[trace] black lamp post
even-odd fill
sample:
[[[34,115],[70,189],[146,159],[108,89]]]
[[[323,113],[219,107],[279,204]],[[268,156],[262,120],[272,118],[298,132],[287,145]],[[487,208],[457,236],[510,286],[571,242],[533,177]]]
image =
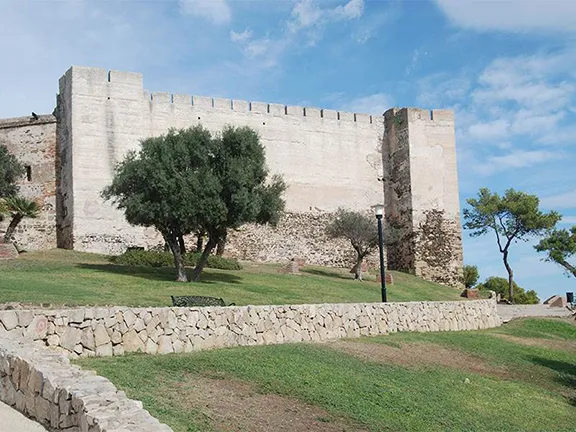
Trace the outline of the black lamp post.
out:
[[[382,226],[382,221],[384,209],[384,206],[380,205],[376,205],[372,207],[374,207],[378,225],[379,245],[380,271],[381,282],[381,286],[382,302],[387,302],[387,294],[385,278],[384,257],[383,233]]]

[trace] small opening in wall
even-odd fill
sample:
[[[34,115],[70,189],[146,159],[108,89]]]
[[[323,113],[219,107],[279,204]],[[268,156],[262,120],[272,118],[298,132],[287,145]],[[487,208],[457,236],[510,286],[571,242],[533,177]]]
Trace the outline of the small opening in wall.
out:
[[[201,117],[198,117],[198,120],[201,120]]]
[[[27,181],[32,181],[32,171],[31,166],[27,165],[25,166],[26,176]]]
[[[264,122],[261,124],[266,125],[266,123]]]

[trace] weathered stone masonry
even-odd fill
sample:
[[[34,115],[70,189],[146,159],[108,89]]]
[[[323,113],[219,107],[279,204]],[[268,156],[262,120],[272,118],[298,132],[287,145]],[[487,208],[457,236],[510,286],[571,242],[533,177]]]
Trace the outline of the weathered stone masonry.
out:
[[[38,219],[24,219],[17,229],[16,238],[18,246],[23,249],[48,249],[56,247],[56,183],[55,179],[56,149],[56,119],[53,115],[40,116],[37,120],[27,117],[3,120],[0,119],[0,145],[5,145],[11,153],[15,155],[26,168],[26,172],[20,184],[20,191],[23,196],[37,201],[43,211]],[[0,222],[0,232],[4,232],[9,222],[8,217],[4,222]]]
[[[286,196],[288,213],[278,229],[249,227],[230,235],[230,252],[240,257],[256,258],[261,261],[282,261],[297,256],[313,264],[352,265],[352,259],[344,263],[331,244],[340,250],[345,244],[327,240],[322,226],[339,206],[364,212],[375,204],[384,203],[389,238],[402,238],[388,248],[388,260],[392,269],[399,269],[451,285],[460,285],[462,262],[453,114],[446,110],[392,109],[380,116],[304,107],[144,91],[142,74],[73,66],[61,77],[56,113],[58,121],[45,135],[46,144],[55,156],[50,182],[57,187],[56,222],[50,229],[55,230],[58,247],[101,253],[120,253],[129,246],[155,246],[162,242],[156,230],[127,225],[122,214],[101,198],[100,191],[112,181],[114,167],[128,151],[137,149],[142,139],[163,134],[170,128],[181,128],[201,124],[216,133],[227,125],[252,127],[260,133],[271,173],[282,173],[289,186]],[[23,117],[11,127],[0,128],[0,137],[18,156],[27,157],[32,148],[18,137],[34,121]],[[33,241],[37,227],[29,224],[23,226],[22,244],[31,249],[48,247]],[[32,160],[32,174],[41,167]]]
[[[109,380],[71,365],[69,360],[65,355],[44,349],[40,349],[32,343],[13,336],[8,336],[0,333],[0,400],[53,431],[82,432],[171,432],[171,428],[161,423],[144,410],[141,402],[128,399],[124,393],[117,390]]]
[[[169,432],[171,428],[160,423],[144,410],[141,403],[129,399],[106,379],[70,365],[69,358],[94,355],[107,356],[139,351],[155,354],[192,351],[222,347],[313,341],[382,334],[399,331],[434,331],[483,329],[501,325],[494,300],[475,301],[354,304],[335,304],[206,308],[105,308],[58,310],[0,310],[0,400],[55,431],[82,432]]]
[[[0,328],[31,340],[35,340],[73,356],[107,356],[139,351],[151,354],[194,351],[215,348],[323,340],[383,334],[400,331],[422,331],[474,330],[500,326],[495,300],[471,301],[343,304],[190,308],[127,308],[123,307],[63,310],[18,310],[0,311]]]

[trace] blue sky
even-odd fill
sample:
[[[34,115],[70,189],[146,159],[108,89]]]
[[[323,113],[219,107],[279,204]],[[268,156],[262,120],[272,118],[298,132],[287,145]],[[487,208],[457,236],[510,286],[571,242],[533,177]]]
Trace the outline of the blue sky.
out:
[[[456,111],[460,190],[462,205],[483,186],[499,192],[511,187],[539,195],[543,208],[561,211],[564,228],[576,223],[576,1],[484,1],[448,0],[422,1],[316,0],[189,0],[123,1],[73,0],[48,1],[6,0],[0,1],[0,83],[0,117],[27,115],[32,111],[47,113],[53,111],[58,78],[72,64],[143,72],[146,88],[153,91],[165,91],[314,106],[380,114],[390,106],[417,106],[425,108],[452,108]],[[576,280],[567,278],[555,264],[543,263],[530,242],[513,245],[510,258],[520,286],[537,291],[543,299],[552,294],[576,290]],[[493,236],[471,239],[464,232],[465,262],[480,266],[481,278],[505,273]]]

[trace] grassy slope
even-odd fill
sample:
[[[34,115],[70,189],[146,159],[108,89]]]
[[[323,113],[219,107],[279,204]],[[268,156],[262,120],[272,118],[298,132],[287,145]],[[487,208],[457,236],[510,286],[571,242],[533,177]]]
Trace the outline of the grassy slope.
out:
[[[576,376],[574,348],[550,349],[520,345],[497,337],[500,332],[519,337],[534,336],[574,342],[576,328],[566,323],[537,320],[527,320],[514,323],[504,328],[485,331],[456,333],[402,334],[363,339],[367,342],[401,344],[415,341],[444,344],[480,356],[486,360],[518,372],[507,380],[439,366],[406,367],[362,360],[320,345],[302,344],[228,349],[182,355],[154,356],[135,355],[123,357],[81,360],[81,365],[96,369],[99,373],[108,377],[131,397],[143,400],[146,408],[177,431],[207,430],[209,425],[202,414],[181,403],[178,390],[184,380],[193,383],[194,376],[231,377],[255,383],[260,391],[287,395],[321,406],[334,415],[342,415],[362,423],[374,431],[574,431],[575,408],[574,387]],[[468,377],[470,384],[463,383]]]
[[[280,266],[246,264],[242,271],[224,271],[207,269],[203,274],[201,283],[185,284],[173,282],[175,274],[173,269],[165,268],[159,269],[115,266],[108,263],[106,257],[63,250],[23,254],[19,260],[0,262],[0,302],[15,301],[21,302],[140,306],[169,305],[171,295],[206,295],[224,298],[226,302],[233,302],[239,305],[252,304],[287,304],[349,302],[375,302],[380,300],[380,285],[373,280],[361,283],[351,280],[351,275],[343,270],[307,267],[302,275],[284,275],[279,273]],[[405,274],[394,273],[395,284],[389,288],[389,301],[444,300],[459,300],[458,291]]]

